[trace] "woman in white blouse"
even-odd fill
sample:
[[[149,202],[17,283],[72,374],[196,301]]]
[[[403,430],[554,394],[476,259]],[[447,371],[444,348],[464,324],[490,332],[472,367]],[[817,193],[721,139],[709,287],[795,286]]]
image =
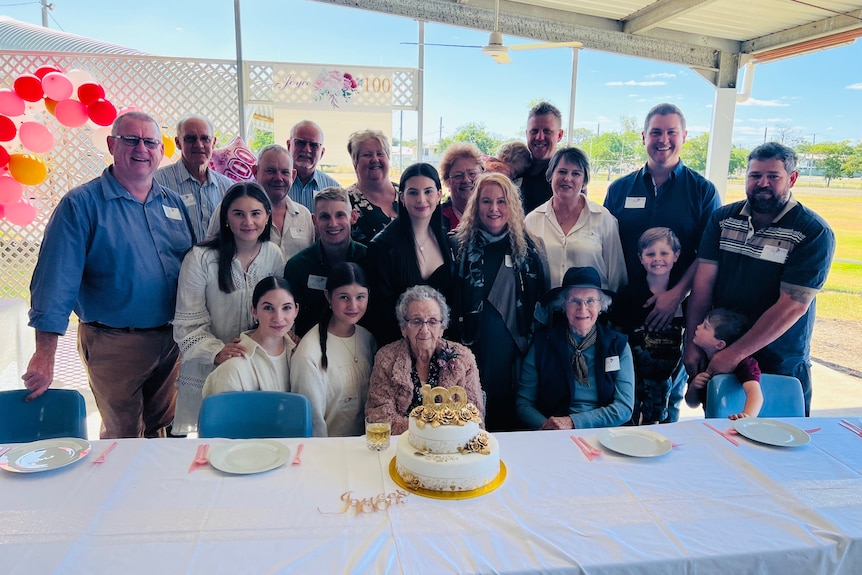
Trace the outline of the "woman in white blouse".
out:
[[[288,391],[291,357],[296,345],[290,334],[299,309],[287,280],[274,276],[262,279],[254,288],[250,310],[256,325],[255,329],[241,334],[239,341],[245,351],[237,356],[233,356],[216,368],[206,379],[203,389],[203,398],[214,394],[237,391]]]
[[[545,176],[551,184],[553,194],[550,200],[539,206],[526,216],[525,224],[528,231],[543,240],[547,258],[551,288],[561,286],[564,274],[570,267],[592,267],[599,272],[602,288],[615,292],[627,282],[627,273],[616,219],[606,208],[586,198],[586,188],[590,175],[589,161],[587,155],[577,147],[561,148],[552,156]]]
[[[263,278],[281,274],[285,264],[279,246],[270,242],[271,210],[269,199],[261,186],[254,182],[240,182],[229,188],[219,208],[219,235],[191,249],[184,259],[179,276],[176,311],[173,323],[174,338],[180,348],[181,360],[176,410],[172,433],[178,435],[196,431],[204,381],[214,368],[230,358],[240,356],[247,350],[238,341],[239,334],[253,326],[251,307],[253,287]]]
[[[306,396],[311,403],[313,435],[318,437],[335,436],[360,436],[364,431],[364,413],[376,343],[370,332],[357,324],[363,317],[367,308],[369,291],[363,268],[354,263],[346,262],[334,266],[328,277],[324,293],[330,305],[317,325],[302,338],[291,359],[290,380],[290,391]]]

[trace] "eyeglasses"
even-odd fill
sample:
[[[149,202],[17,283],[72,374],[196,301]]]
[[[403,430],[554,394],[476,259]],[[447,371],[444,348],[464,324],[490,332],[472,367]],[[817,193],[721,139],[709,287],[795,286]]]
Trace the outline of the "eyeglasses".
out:
[[[472,170],[465,173],[459,172],[454,174],[450,174],[449,179],[458,182],[462,181],[466,178],[468,178],[472,181],[477,179],[482,172],[477,170]]]
[[[303,147],[307,146],[314,152],[318,151],[321,148],[322,144],[317,142],[313,142],[294,138],[293,141],[295,145],[299,148],[303,148]]]
[[[566,305],[571,305],[577,308],[582,307],[591,308],[596,306],[600,304],[602,300],[594,298],[589,298],[584,300],[577,298],[573,297],[565,300]]]
[[[442,324],[441,320],[435,318],[431,318],[427,320],[423,320],[419,318],[413,318],[407,321],[408,324],[415,329],[419,330],[426,325],[431,329],[435,328]]]
[[[144,138],[136,136],[127,135],[125,136],[110,136],[113,138],[120,141],[127,146],[132,147],[136,147],[142,140],[146,148],[155,149],[162,145],[162,141],[154,138]]]
[[[199,140],[203,144],[209,144],[212,140],[211,136],[207,135],[202,135],[198,136],[192,135],[186,135],[182,138],[184,143],[189,144],[193,144]]]

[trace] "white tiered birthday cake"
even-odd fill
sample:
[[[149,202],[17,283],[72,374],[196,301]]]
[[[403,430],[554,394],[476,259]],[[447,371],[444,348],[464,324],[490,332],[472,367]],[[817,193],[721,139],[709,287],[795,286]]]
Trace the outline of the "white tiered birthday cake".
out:
[[[500,473],[500,459],[497,441],[489,434],[479,428],[481,417],[476,407],[466,401],[466,392],[462,387],[434,388],[426,385],[422,387],[423,404],[413,409],[409,417],[408,432],[401,435],[397,444],[395,468],[397,473],[409,487],[445,492],[474,490],[491,483]]]

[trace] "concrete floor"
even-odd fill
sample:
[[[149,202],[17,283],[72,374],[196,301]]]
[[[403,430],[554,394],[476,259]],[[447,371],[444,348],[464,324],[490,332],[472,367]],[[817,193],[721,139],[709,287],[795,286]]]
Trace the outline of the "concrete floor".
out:
[[[812,401],[812,416],[862,417],[862,379],[847,375],[818,364],[813,364],[812,375],[814,390]],[[59,339],[55,369],[55,387],[79,390],[85,398],[87,406],[88,434],[91,439],[98,439],[101,420],[76,348],[77,336],[76,325],[72,324],[65,336]],[[681,419],[695,419],[703,417],[703,410],[688,408],[683,401],[681,408]]]

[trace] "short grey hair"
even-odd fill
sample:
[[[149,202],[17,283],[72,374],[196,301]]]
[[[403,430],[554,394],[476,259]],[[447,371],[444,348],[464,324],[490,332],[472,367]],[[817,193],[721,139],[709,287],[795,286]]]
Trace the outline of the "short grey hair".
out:
[[[408,288],[399,298],[396,307],[396,315],[400,328],[404,329],[408,323],[408,319],[407,315],[411,304],[418,301],[434,301],[438,304],[441,314],[441,322],[444,329],[448,328],[450,316],[450,309],[443,295],[435,289],[426,285],[419,285]]]
[[[183,117],[177,124],[176,129],[177,137],[184,133],[184,128],[186,123],[191,120],[196,120],[204,122],[207,126],[209,131],[210,136],[214,136],[214,127],[211,121],[205,117],[200,115],[192,114]]]
[[[594,289],[599,295],[599,299],[601,299],[601,307],[600,312],[604,312],[607,311],[612,302],[612,298],[603,291],[597,288],[587,287],[588,288],[569,287],[561,289],[554,299],[551,304],[551,309],[557,311],[564,311],[564,306],[569,293],[573,289]]]
[[[120,128],[126,120],[135,120],[152,122],[156,127],[160,137],[161,137],[161,128],[159,124],[151,115],[141,111],[131,111],[120,115],[115,119],[112,125],[111,134],[113,136],[118,136],[119,134]]]

